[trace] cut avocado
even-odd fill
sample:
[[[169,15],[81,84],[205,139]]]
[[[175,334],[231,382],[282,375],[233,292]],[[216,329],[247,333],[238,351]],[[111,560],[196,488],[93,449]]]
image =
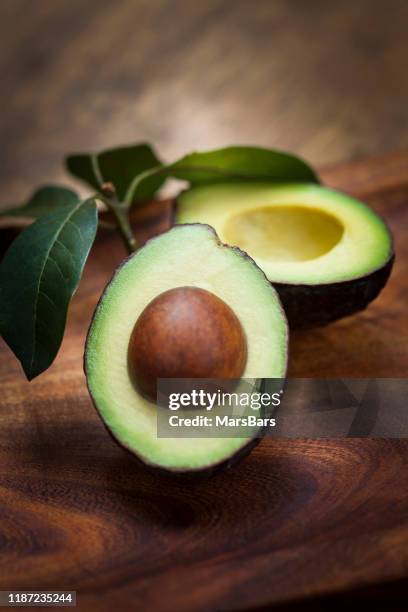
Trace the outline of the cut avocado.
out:
[[[325,324],[363,309],[377,296],[389,277],[394,259],[391,234],[383,220],[366,205],[347,195],[313,184],[303,184],[230,183],[201,186],[182,193],[176,203],[175,222],[180,224],[197,222],[212,225],[223,242],[238,246],[249,253],[278,291],[291,327],[304,327]]]
[[[223,245],[212,228],[206,225],[194,224],[178,226],[151,240],[121,265],[106,288],[96,309],[88,335],[85,353],[85,371],[90,394],[104,422],[117,441],[148,464],[176,472],[196,471],[230,463],[255,444],[259,428],[249,437],[159,438],[157,434],[157,417],[155,377],[235,378],[239,376],[245,379],[281,378],[285,377],[287,358],[287,330],[286,319],[276,292],[253,260],[240,250]]]

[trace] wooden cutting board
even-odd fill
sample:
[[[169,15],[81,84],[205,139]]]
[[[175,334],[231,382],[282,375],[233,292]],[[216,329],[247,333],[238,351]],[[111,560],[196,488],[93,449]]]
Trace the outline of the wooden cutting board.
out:
[[[120,241],[107,230],[101,231],[70,312],[67,334],[54,367],[30,384],[25,381],[18,363],[3,343],[0,350],[0,589],[76,589],[79,610],[145,609],[158,611],[269,608],[274,604],[292,610],[298,602],[311,601],[311,609],[326,609],[326,605],[375,596],[377,603],[384,596],[388,604],[401,594],[408,569],[408,440],[265,440],[241,464],[208,480],[193,482],[157,475],[145,470],[113,443],[96,415],[88,396],[82,371],[82,356],[85,333],[100,292],[124,254]],[[390,282],[377,301],[363,313],[323,329],[293,334],[290,343],[290,376],[403,377],[407,375],[408,225],[408,152],[321,171],[324,182],[363,198],[388,219],[396,238],[397,261]],[[169,226],[169,203],[151,204],[138,214],[138,237],[140,241]]]

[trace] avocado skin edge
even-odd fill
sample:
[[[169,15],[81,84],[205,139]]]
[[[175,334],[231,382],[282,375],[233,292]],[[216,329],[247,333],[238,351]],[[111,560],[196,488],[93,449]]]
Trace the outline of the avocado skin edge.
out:
[[[93,397],[88,381],[86,370],[85,359],[84,360],[84,370],[87,388],[92,404],[108,435],[135,464],[148,470],[150,473],[174,479],[187,480],[204,480],[232,467],[246,457],[262,440],[265,436],[269,428],[268,426],[259,429],[256,437],[249,438],[247,443],[237,451],[230,456],[217,463],[211,464],[204,467],[180,469],[168,467],[164,467],[147,461],[133,449],[124,444],[120,439],[116,437],[106,423]]]
[[[376,298],[385,285],[390,275],[395,259],[394,253],[385,265],[364,276],[346,281],[316,285],[298,284],[272,283],[278,293],[282,303],[291,329],[304,329],[328,324],[336,320],[353,314],[366,308],[370,302]]]
[[[205,467],[180,469],[168,467],[163,467],[145,460],[133,450],[129,448],[116,438],[103,419],[101,419],[105,429],[108,433],[110,437],[135,464],[154,475],[165,477],[172,480],[190,481],[205,480],[214,476],[220,472],[231,468],[237,464],[243,459],[250,454],[253,449],[261,442],[266,433],[266,428],[259,431],[258,437],[248,439],[248,442],[231,456],[217,463],[211,464]],[[91,400],[100,417],[99,411],[92,398]]]
[[[83,357],[83,369],[87,390],[93,406],[106,431],[114,442],[137,464],[152,473],[173,479],[192,480],[204,480],[232,467],[246,457],[262,440],[269,430],[269,426],[260,427],[255,437],[249,438],[246,444],[230,456],[218,462],[202,467],[181,469],[161,466],[148,461],[134,449],[130,448],[117,437],[108,426],[94,399],[89,382],[86,357],[92,323],[109,287],[124,265],[138,253],[139,249],[127,256],[117,267],[101,294],[95,307],[87,332]],[[215,235],[216,241],[219,246],[226,247],[239,253],[254,264],[263,274],[265,280],[269,282],[265,274],[248,254],[240,249],[221,242],[214,228],[208,224],[190,223],[179,226],[204,226]],[[286,354],[288,354],[288,335],[289,327],[286,314],[280,303],[280,310],[286,324]],[[162,234],[156,234],[145,243],[158,239]],[[173,230],[177,226],[172,218],[172,223],[167,231]],[[285,381],[287,373],[287,358],[285,369],[282,377]]]

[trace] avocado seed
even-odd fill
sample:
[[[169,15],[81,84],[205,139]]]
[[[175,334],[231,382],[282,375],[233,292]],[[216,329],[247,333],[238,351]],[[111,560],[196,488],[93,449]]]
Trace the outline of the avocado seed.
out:
[[[136,322],[130,339],[128,353],[128,368],[133,381],[142,394],[156,401],[157,387],[157,378],[199,378],[232,379],[241,377],[246,363],[247,355],[247,345],[244,331],[239,320],[231,308],[221,299],[209,291],[195,287],[178,287],[164,292],[151,301],[144,309]]]

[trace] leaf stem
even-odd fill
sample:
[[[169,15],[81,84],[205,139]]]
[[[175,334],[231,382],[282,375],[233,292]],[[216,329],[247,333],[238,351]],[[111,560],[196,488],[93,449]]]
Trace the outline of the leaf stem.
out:
[[[137,248],[137,244],[130,224],[128,210],[114,206],[111,210],[115,218],[117,225],[118,229],[120,233],[124,243],[129,253],[133,253]]]
[[[129,218],[129,208],[117,199],[116,193],[113,184],[107,183],[101,187],[102,196],[98,195],[112,213],[115,219],[117,228],[121,236],[128,253],[132,253],[137,250],[137,245],[131,226]]]

